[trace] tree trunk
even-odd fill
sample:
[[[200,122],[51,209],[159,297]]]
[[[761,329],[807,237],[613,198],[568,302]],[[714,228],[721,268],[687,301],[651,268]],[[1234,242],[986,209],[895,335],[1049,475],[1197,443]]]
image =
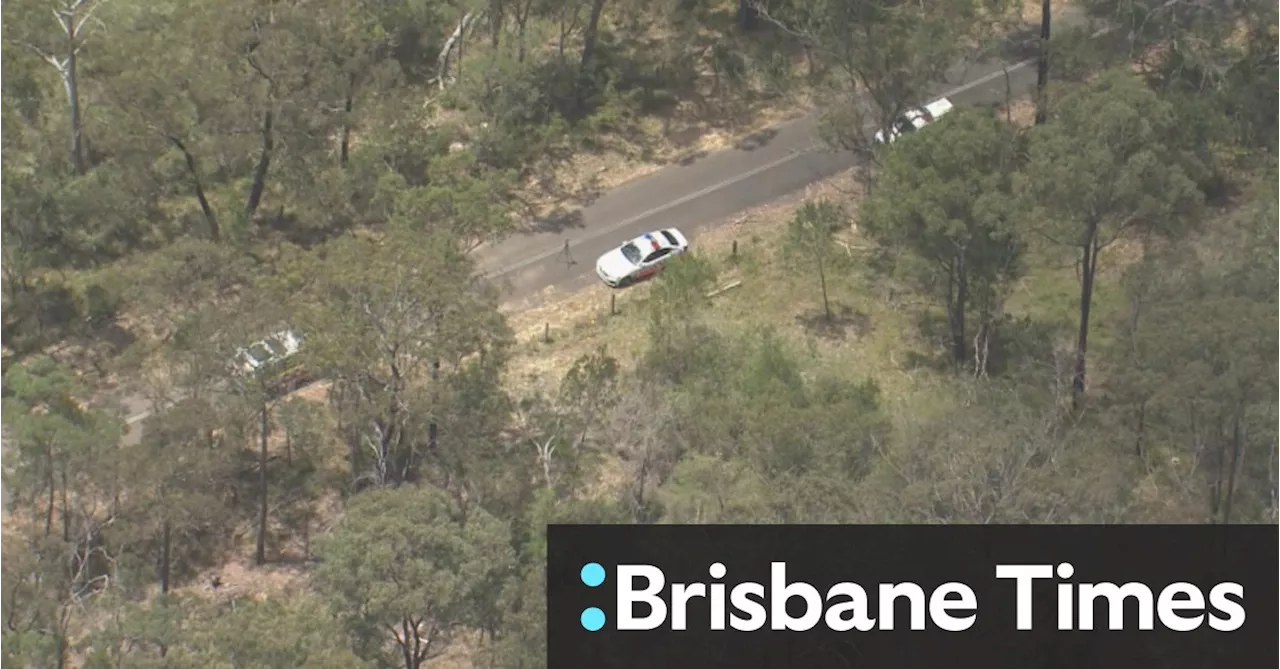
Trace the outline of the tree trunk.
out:
[[[78,39],[73,27],[68,36],[68,53],[65,64],[64,82],[68,98],[72,140],[71,152],[73,165],[76,176],[85,175],[87,167],[83,149],[81,111],[79,96],[77,75],[77,61]]]
[[[400,634],[402,639],[399,644],[405,669],[419,669],[420,659],[417,646],[416,630],[411,629],[411,622],[408,617],[402,617]]]
[[[953,360],[957,370],[963,367],[967,359],[966,322],[965,312],[967,305],[967,273],[965,263],[965,256],[963,252],[956,257],[956,289],[951,311],[952,348]]]
[[[61,505],[62,533],[64,542],[70,542],[71,532],[71,525],[68,495],[68,487],[66,467],[65,461],[60,469],[61,485]]]
[[[744,32],[752,31],[756,26],[758,16],[755,8],[752,4],[751,0],[739,0],[737,15],[739,29]]]
[[[464,32],[473,15],[472,11],[468,12],[462,18],[453,32],[446,41],[437,57],[437,73],[438,85],[441,90],[445,88],[448,75],[450,56],[455,46],[459,45],[464,36]],[[460,73],[461,54],[459,54],[459,72]]]
[[[344,168],[348,165],[351,129],[351,121],[350,116],[354,106],[355,84],[356,79],[354,74],[350,74],[348,80],[348,87],[344,102],[344,116],[341,133],[340,150],[340,166]]]
[[[633,516],[638,522],[641,518],[642,512],[645,504],[646,484],[647,476],[649,469],[649,456],[648,447],[647,447],[638,469],[638,473],[634,498],[636,506]]]
[[[1238,471],[1242,460],[1243,448],[1242,407],[1237,407],[1233,420],[1231,460],[1223,506],[1223,524],[1230,524],[1233,509],[1234,493]]]
[[[463,19],[457,43],[457,77],[460,82],[463,75],[463,68],[465,41],[468,31],[473,19],[473,14],[469,13]]]
[[[56,652],[55,663],[56,669],[65,669],[67,666],[67,661],[70,649],[68,628],[69,618],[64,612],[59,612],[60,618],[54,635],[55,639]]]
[[[195,195],[201,208],[204,218],[209,226],[211,239],[216,242],[220,240],[220,230],[216,215],[206,195],[194,155],[190,152],[181,139],[174,136],[167,137],[183,155],[189,172],[192,178]]]
[[[987,366],[989,358],[989,349],[992,336],[992,331],[995,327],[994,318],[983,315],[974,339],[975,361],[974,374],[976,378],[982,379],[987,377]]]
[[[817,261],[817,267],[819,275],[822,295],[825,318],[829,324],[834,320],[829,302],[829,298],[825,275],[825,267],[820,251]]]
[[[428,448],[431,452],[435,453],[438,443],[438,427],[433,409],[432,417],[428,426]],[[436,385],[438,380],[440,365],[440,360],[437,358],[432,361],[430,371],[430,377],[432,384],[433,399],[437,392]]]
[[[268,480],[267,475],[268,453],[269,423],[269,414],[268,405],[264,403],[261,410],[260,443],[259,474],[259,512],[256,545],[255,561],[258,566],[264,565],[266,561],[266,541],[268,510]]]
[[[503,26],[505,15],[505,8],[503,0],[489,0],[489,5],[488,12],[490,24],[489,26],[491,47],[496,50],[500,45],[501,31]]]
[[[526,55],[526,32],[527,24],[533,5],[533,0],[517,0],[514,6],[514,19],[516,24],[517,58],[517,63],[523,63]]]
[[[273,110],[268,110],[264,115],[262,130],[262,144],[260,156],[255,171],[250,191],[246,205],[246,218],[251,220],[260,204],[264,189],[274,146],[273,124],[274,118]]]
[[[47,485],[49,497],[46,513],[44,534],[47,538],[51,533],[57,496],[57,489],[54,472],[55,471],[52,453],[51,451],[48,458],[48,464]]]
[[[588,67],[596,52],[599,23],[603,7],[607,0],[592,0],[592,4],[588,24],[584,33],[584,42],[580,62],[580,70],[584,70]]]
[[[590,72],[590,68],[596,52],[600,17],[606,0],[592,0],[588,24],[584,33],[584,41],[579,68],[577,99],[577,105],[580,111],[585,101],[585,95],[586,78]]]
[[[161,563],[160,568],[161,590],[162,594],[167,595],[170,590],[170,570],[171,548],[171,523],[167,518],[163,524],[162,532]]]
[[[522,16],[517,19],[517,63],[523,63],[526,56],[526,49],[525,34],[527,22],[527,16]]]
[[[1214,478],[1210,485],[1209,503],[1210,507],[1210,524],[1217,524],[1221,522],[1221,511],[1223,499],[1223,491],[1227,456],[1226,452],[1227,446],[1224,440],[1220,438],[1215,438],[1214,467],[1215,471]],[[1220,433],[1215,430],[1214,437],[1221,437]],[[1212,424],[1217,426],[1216,422]]]
[[[1139,404],[1136,413],[1136,422],[1135,453],[1140,458],[1144,458],[1147,452],[1146,445],[1147,441],[1146,428],[1146,402],[1145,400]]]
[[[1088,226],[1082,244],[1082,272],[1078,338],[1077,340],[1075,365],[1072,384],[1072,406],[1077,408],[1085,390],[1086,380],[1086,360],[1089,320],[1093,287],[1097,264],[1097,239],[1098,231],[1096,223],[1091,222]]]
[[[1049,78],[1049,46],[1051,31],[1051,0],[1042,0],[1042,12],[1037,75],[1037,100],[1035,121],[1036,125],[1044,124],[1046,117],[1046,103],[1044,94]]]

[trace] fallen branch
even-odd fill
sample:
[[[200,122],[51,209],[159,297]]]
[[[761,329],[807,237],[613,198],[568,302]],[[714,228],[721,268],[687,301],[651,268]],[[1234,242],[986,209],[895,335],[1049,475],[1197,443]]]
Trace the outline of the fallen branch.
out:
[[[708,298],[713,298],[732,289],[739,287],[743,283],[739,280],[738,280],[716,289],[705,295]]]

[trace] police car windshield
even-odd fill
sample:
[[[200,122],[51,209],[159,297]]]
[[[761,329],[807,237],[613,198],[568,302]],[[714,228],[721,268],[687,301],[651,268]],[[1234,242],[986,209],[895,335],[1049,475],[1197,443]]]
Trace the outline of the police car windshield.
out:
[[[620,249],[624,257],[633,264],[637,264],[641,261],[642,257],[640,250],[634,243],[629,242]]]

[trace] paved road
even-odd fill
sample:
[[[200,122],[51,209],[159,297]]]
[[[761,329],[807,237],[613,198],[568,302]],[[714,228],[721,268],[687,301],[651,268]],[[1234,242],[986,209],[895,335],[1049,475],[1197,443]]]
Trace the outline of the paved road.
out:
[[[567,293],[596,281],[593,264],[600,255],[628,239],[660,227],[677,227],[693,238],[701,230],[718,225],[734,214],[772,201],[854,166],[857,161],[853,153],[830,151],[817,136],[817,117],[810,115],[771,130],[752,148],[735,148],[713,153],[687,165],[670,166],[610,191],[582,210],[579,223],[562,229],[519,234],[478,252],[480,269],[490,278],[503,282],[508,299],[526,299],[550,286]],[[1034,90],[1037,24],[1019,32],[1002,60],[958,65],[946,73],[945,80],[934,87],[932,97],[947,96],[958,106],[989,106],[1003,103],[1010,92],[1015,97]],[[1054,22],[1059,28],[1084,25],[1087,20],[1079,10],[1068,6]],[[563,250],[567,241],[573,264],[566,261]],[[1095,38],[1112,31],[1106,29],[1095,31]]]
[[[598,256],[629,238],[659,227],[677,226],[691,237],[741,211],[767,203],[854,166],[856,159],[851,153],[828,150],[817,136],[817,120],[812,114],[765,133],[753,148],[736,148],[713,153],[685,165],[671,166],[607,192],[583,210],[576,224],[557,230],[522,233],[477,251],[478,265],[485,276],[502,284],[508,299],[528,299],[550,286],[567,293],[595,282],[594,261]],[[1014,97],[1034,89],[1034,26],[1013,38],[1023,45],[1011,47],[1001,61],[964,64],[951,69],[935,88],[935,96],[946,96],[959,106],[995,105],[1005,101],[1007,84]],[[126,444],[138,441],[149,403],[140,396],[123,396],[116,399],[130,418]],[[1054,20],[1057,26],[1082,25],[1084,18],[1070,7]],[[567,241],[572,265],[562,255]]]
[[[817,119],[808,116],[780,127],[767,143],[754,149],[731,149],[712,154],[689,165],[669,167],[607,193],[582,211],[581,224],[564,230],[519,234],[485,250],[479,267],[488,277],[504,281],[507,295],[513,299],[526,298],[550,286],[568,292],[595,281],[594,264],[597,257],[626,240],[660,227],[677,227],[691,237],[737,213],[770,202],[856,165],[853,153],[829,150],[817,136]],[[962,106],[986,105],[1004,102],[1006,94],[1005,69],[997,62],[958,68],[949,74],[950,85],[939,86],[937,93]],[[1009,66],[1009,83],[1015,96],[1033,89],[1036,77],[1034,61],[1022,61]],[[564,257],[565,242],[569,243],[570,264]]]

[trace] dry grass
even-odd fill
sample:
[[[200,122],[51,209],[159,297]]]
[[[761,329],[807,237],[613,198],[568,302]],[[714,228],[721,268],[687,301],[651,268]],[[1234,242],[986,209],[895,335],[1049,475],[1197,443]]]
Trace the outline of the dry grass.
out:
[[[24,514],[19,515],[6,511],[0,519],[0,556],[4,555],[2,545],[8,545],[12,551],[19,546],[24,546],[25,534],[33,525],[30,517]]]
[[[1029,128],[1034,125],[1036,108],[1033,99],[1028,95],[1013,100],[1009,106],[1001,105],[997,108],[996,112],[999,118],[1008,120],[1014,125],[1021,129]]]
[[[284,599],[306,591],[309,586],[309,577],[303,564],[269,563],[260,567],[254,564],[251,557],[237,556],[223,565],[203,572],[188,584],[174,590],[179,593],[213,601],[227,601],[246,598],[258,601],[269,599]],[[219,580],[219,587],[215,589],[210,585],[216,576]]]
[[[508,314],[508,320],[516,336],[518,346],[507,375],[512,390],[525,391],[537,389],[550,390],[575,359],[606,345],[611,354],[627,363],[646,337],[643,322],[637,313],[639,304],[650,288],[645,284],[626,291],[619,291],[617,303],[619,316],[610,316],[610,289],[599,284],[559,298],[544,293],[545,302],[541,306]],[[544,338],[549,329],[550,343]]]

